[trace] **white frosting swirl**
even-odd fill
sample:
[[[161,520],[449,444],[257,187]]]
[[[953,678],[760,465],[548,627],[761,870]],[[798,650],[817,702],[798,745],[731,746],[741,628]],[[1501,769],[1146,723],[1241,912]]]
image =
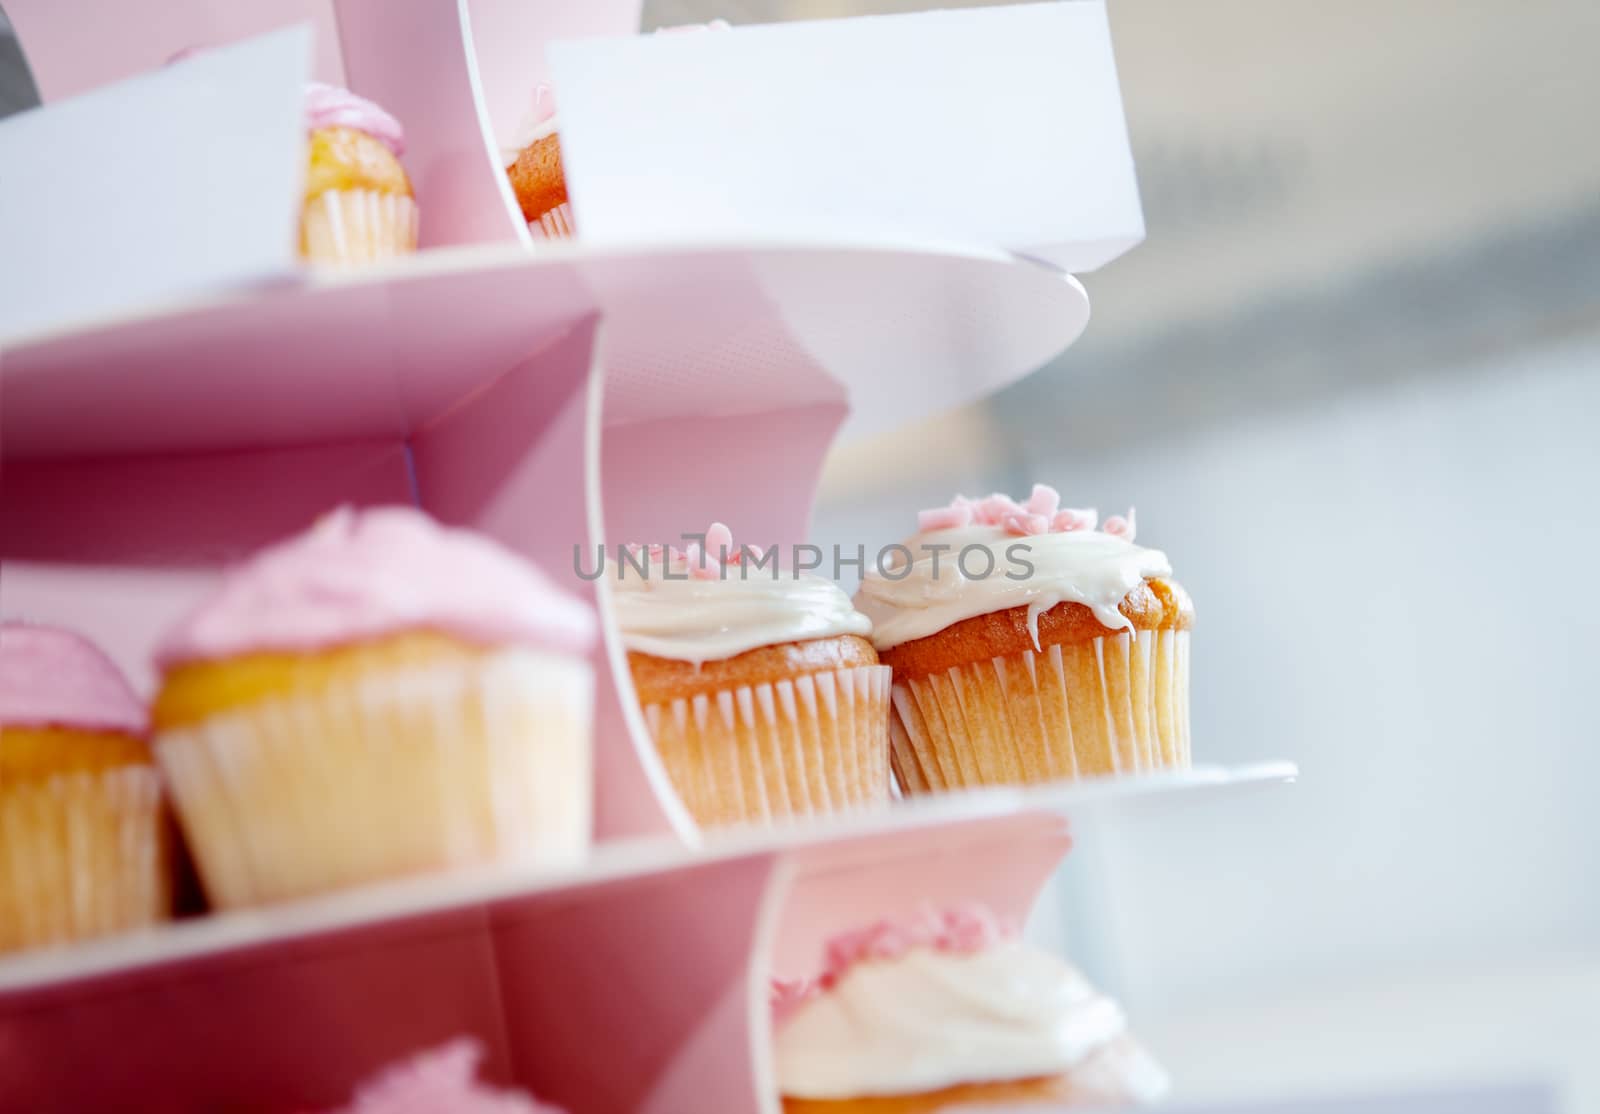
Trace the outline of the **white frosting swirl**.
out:
[[[781,1093],[796,1098],[827,1099],[919,1093],[962,1084],[1022,1079],[1067,1072],[1126,1031],[1124,1016],[1118,1004],[1096,992],[1076,969],[1051,955],[1009,940],[968,955],[918,947],[895,960],[857,963],[829,990],[801,1005],[776,1034],[776,1067]]]
[[[904,543],[912,558],[884,572],[872,570],[863,579],[854,603],[872,621],[876,648],[884,650],[928,636],[964,619],[1027,605],[1029,628],[1038,647],[1037,617],[1064,601],[1089,606],[1100,623],[1113,630],[1132,626],[1117,608],[1128,593],[1148,578],[1172,574],[1165,554],[1099,531],[1081,530],[1018,536],[1001,526],[975,524],[919,533]]]
[[[850,599],[835,583],[810,575],[781,571],[775,580],[770,570],[729,565],[718,579],[665,579],[658,560],[644,577],[624,564],[619,577],[610,581],[616,616],[627,650],[675,660],[699,663],[725,659],[762,646],[845,635],[870,636],[871,621],[852,606]],[[673,577],[687,576],[682,558],[674,558],[671,567]]]

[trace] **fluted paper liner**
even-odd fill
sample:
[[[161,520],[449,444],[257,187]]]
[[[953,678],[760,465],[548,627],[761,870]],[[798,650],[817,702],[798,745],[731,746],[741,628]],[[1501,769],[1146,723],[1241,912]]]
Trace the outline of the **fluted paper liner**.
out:
[[[302,254],[311,262],[329,264],[365,263],[412,253],[417,249],[419,220],[417,206],[411,197],[401,194],[368,190],[329,190],[307,201],[302,218]]]
[[[861,666],[643,706],[644,717],[666,770],[689,813],[703,826],[776,821],[887,802],[890,792],[887,723],[892,670],[884,666]]]
[[[535,240],[556,239],[568,239],[577,235],[569,201],[564,202],[541,214],[537,220],[527,222],[530,233]]]
[[[1002,656],[895,683],[890,731],[895,774],[907,794],[965,787],[1026,783],[1186,768],[1190,762],[1188,694],[1189,632],[1161,630],[1099,637],[1089,641]]]
[[[39,779],[12,779],[0,787],[0,952],[60,943],[142,927],[164,920],[171,914],[170,839],[158,772],[153,765],[129,765]]]
[[[590,838],[592,672],[587,662],[542,652],[510,649],[468,665],[397,671],[354,685],[260,704],[157,735],[156,749],[208,895],[218,907],[238,907],[333,890],[374,880],[490,861],[550,864],[580,859]]]

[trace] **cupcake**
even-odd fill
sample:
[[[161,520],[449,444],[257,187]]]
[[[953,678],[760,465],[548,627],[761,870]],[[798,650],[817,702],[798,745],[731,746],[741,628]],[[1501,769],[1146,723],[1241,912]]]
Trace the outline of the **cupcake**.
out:
[[[810,575],[780,574],[774,557],[747,546],[734,549],[728,528],[716,523],[707,531],[705,548],[629,550],[612,583],[615,612],[644,719],[667,772],[689,812],[701,826],[774,821],[885,802],[889,792],[887,721],[890,677],[867,638],[871,625],[834,583]]]
[[[809,987],[781,986],[775,997],[775,1066],[785,1114],[926,1114],[947,1110],[1125,1106],[1157,1101],[1167,1089],[1166,1075],[1129,1033],[1118,1004],[1096,992],[1076,969],[1053,956],[1028,947],[984,908],[971,908],[918,915],[904,922],[883,922],[829,941],[824,974]]]
[[[539,1103],[522,1092],[496,1089],[478,1082],[475,1075],[485,1052],[481,1043],[474,1039],[464,1037],[386,1068],[357,1089],[350,1104],[329,1114],[565,1114],[558,1108]]]
[[[43,625],[0,624],[0,952],[57,943],[151,925],[170,916],[169,837],[158,773],[146,742],[146,711],[109,658],[77,634]]]
[[[442,527],[409,507],[335,511],[303,535],[268,548],[234,570],[159,645],[161,683],[152,711],[155,747],[210,901],[224,909],[307,895],[384,878],[483,862],[566,863],[581,856],[590,834],[591,612],[517,557],[476,533]]]
[[[1025,504],[999,494],[921,513],[918,534],[894,549],[897,560],[865,575],[855,603],[874,623],[874,643],[894,674],[892,749],[896,777],[908,793],[1186,768],[1190,761],[1188,697],[1189,636],[1194,610],[1163,553],[1134,545],[1134,515],[1110,517],[1099,530],[1095,511],[1060,508],[1056,491],[1038,484]]]
[[[368,262],[415,252],[418,238],[418,214],[411,183],[398,158],[405,152],[402,126],[379,106],[342,88],[315,82],[306,86],[305,107],[309,147],[300,244],[302,256],[315,263],[346,264]]]
[[[517,201],[530,232],[536,239],[570,238],[575,232],[567,191],[557,128],[553,91],[549,83],[541,83],[535,90],[532,108],[519,127],[511,149],[502,154],[507,156],[506,171]]]
[[[558,132],[554,91],[548,83],[541,83],[535,87],[532,105],[519,125],[510,146],[501,152],[506,171],[523,217],[534,239],[571,238],[576,232],[567,190]],[[726,21],[714,20],[708,23],[660,29],[657,33],[666,33],[730,29]]]

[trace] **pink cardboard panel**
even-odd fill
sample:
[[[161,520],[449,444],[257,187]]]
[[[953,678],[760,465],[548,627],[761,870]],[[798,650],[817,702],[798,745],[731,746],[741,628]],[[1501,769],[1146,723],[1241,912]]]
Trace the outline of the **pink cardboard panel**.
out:
[[[751,1058],[754,1038],[747,995],[758,917],[767,892],[772,860],[758,856],[701,866],[667,876],[638,880],[612,896],[579,905],[540,903],[523,910],[514,903],[496,912],[495,937],[511,1054],[517,1073],[538,1093],[583,1114],[684,1114],[695,1111],[741,1114],[759,1109]]]
[[[80,631],[103,645],[143,693],[154,689],[149,653],[157,640],[212,583],[217,567],[308,526],[318,515],[341,503],[364,505],[412,502],[412,488],[406,452],[399,443],[387,442],[270,452],[104,460],[6,461],[0,474],[0,615],[57,623]]]
[[[1040,891],[1071,845],[1062,816],[1032,812],[898,832],[887,832],[870,840],[848,840],[792,850],[785,856],[787,891],[774,898],[782,902],[782,913],[771,957],[772,972],[788,977],[816,975],[827,939],[840,931],[861,927],[879,918],[900,918],[928,904],[938,907],[977,902],[1020,923],[1026,919]]]
[[[43,100],[48,103],[160,67],[182,50],[230,43],[298,23],[311,22],[316,46],[312,74],[322,81],[345,83],[334,4],[331,0],[166,0],[143,2],[136,0],[7,0],[5,7]]]
[[[535,253],[509,248],[433,253],[332,281],[195,304],[53,336],[12,341],[0,361],[0,443],[7,458],[179,453],[404,436],[424,426],[584,318],[600,312],[608,319],[606,425],[614,426],[681,417],[723,417],[847,403],[853,432],[890,428],[984,395],[1046,362],[1077,338],[1089,318],[1083,287],[1057,272],[987,253],[947,253],[924,247],[703,248],[615,253],[571,243]]]
[[[493,937],[486,931],[487,911],[471,908],[411,921],[354,929],[331,936],[197,961],[176,969],[153,970],[0,999],[0,1105],[9,1110],[246,1110],[274,1114],[330,1108],[347,1100],[354,1084],[388,1062],[462,1034],[477,1035],[491,1050],[487,1073],[504,1081],[511,1077],[500,1005]]]
[[[474,243],[523,243],[526,230],[499,162],[493,155],[487,115],[483,111],[464,4],[429,0],[337,0],[345,71],[351,88],[376,101],[403,123],[407,138],[405,162],[421,209],[420,244],[421,248]]]

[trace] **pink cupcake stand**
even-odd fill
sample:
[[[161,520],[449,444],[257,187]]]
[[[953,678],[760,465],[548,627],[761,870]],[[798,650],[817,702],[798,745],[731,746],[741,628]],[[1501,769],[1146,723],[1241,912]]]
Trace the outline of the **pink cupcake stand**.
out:
[[[133,78],[194,43],[228,43],[309,19],[317,74],[374,97],[405,121],[426,249],[413,258],[344,275],[282,273],[13,326],[0,337],[0,610],[74,626],[97,638],[147,690],[150,643],[225,562],[298,529],[333,505],[407,502],[496,536],[559,575],[572,566],[574,545],[669,539],[720,518],[741,538],[785,544],[805,540],[820,462],[837,437],[884,429],[982,396],[1044,364],[1076,339],[1089,317],[1085,291],[1068,273],[997,248],[854,237],[532,244],[494,157],[495,136],[543,73],[546,40],[637,30],[638,0],[359,0],[262,3],[12,0],[7,6],[47,103]],[[465,1032],[489,1047],[488,1075],[584,1114],[777,1111],[769,1055],[768,976],[809,972],[826,934],[929,902],[982,901],[1020,919],[1067,850],[1066,817],[1291,780],[1289,763],[1069,786],[963,794],[783,829],[701,837],[677,803],[642,726],[604,588],[571,578],[601,612],[593,854],[583,867],[557,874],[498,869],[410,881],[262,911],[195,918],[149,933],[0,959],[0,1110],[302,1110],[335,1105],[378,1066]]]

